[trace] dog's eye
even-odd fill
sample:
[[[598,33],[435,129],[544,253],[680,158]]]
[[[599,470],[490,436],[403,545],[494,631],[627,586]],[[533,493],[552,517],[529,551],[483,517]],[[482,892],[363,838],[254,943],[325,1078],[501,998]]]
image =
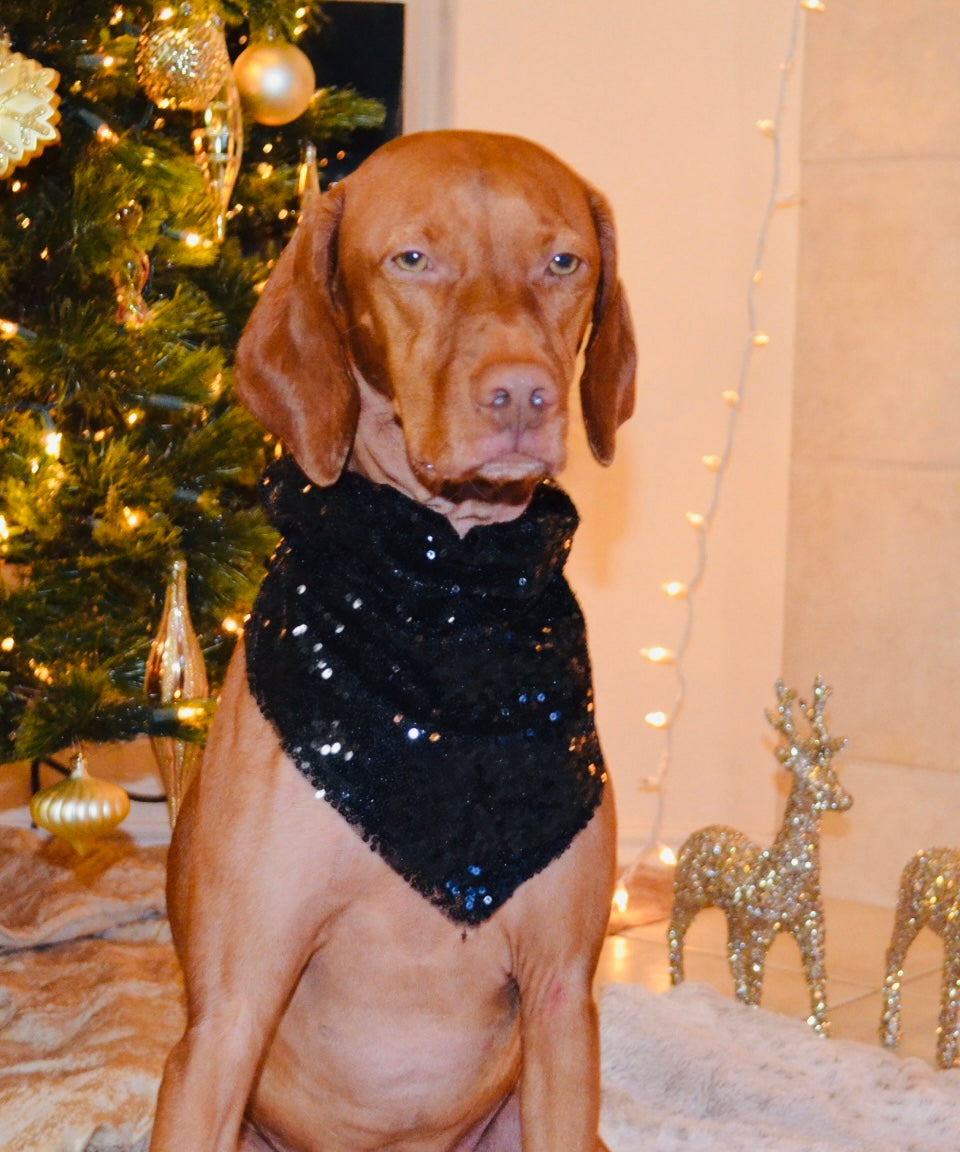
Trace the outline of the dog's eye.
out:
[[[581,263],[580,258],[571,253],[559,253],[552,258],[548,266],[548,270],[552,275],[561,276],[568,276],[577,270]]]
[[[429,263],[428,257],[424,253],[417,250],[411,250],[400,253],[393,257],[393,261],[401,270],[409,272],[422,272],[428,267]]]

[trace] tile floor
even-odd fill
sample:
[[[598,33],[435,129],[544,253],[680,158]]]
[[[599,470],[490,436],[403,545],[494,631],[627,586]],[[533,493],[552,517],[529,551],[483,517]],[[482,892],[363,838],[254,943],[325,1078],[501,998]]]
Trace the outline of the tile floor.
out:
[[[893,924],[893,910],[827,899],[825,913],[827,945],[827,1000],[832,1036],[879,1044],[885,954]],[[918,1056],[934,1065],[943,949],[941,939],[924,928],[906,956],[902,997],[902,1039],[898,1051],[903,1055]],[[614,981],[638,983],[658,993],[668,990],[670,983],[665,921],[629,929],[606,939],[597,975],[598,984]],[[685,949],[685,979],[708,984],[732,997],[732,983],[725,955],[726,927],[724,915],[714,908],[701,912],[688,931]],[[807,990],[800,965],[799,952],[792,937],[779,936],[767,958],[762,1008],[805,1019],[809,1010]]]

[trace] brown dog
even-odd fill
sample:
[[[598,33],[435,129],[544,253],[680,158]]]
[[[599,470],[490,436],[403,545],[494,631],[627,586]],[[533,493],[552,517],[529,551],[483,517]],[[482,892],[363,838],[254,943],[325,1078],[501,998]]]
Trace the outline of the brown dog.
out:
[[[615,825],[612,799],[593,736],[585,655],[571,664],[586,685],[570,752],[587,758],[575,772],[584,806],[569,835],[494,892],[501,865],[491,868],[491,888],[428,879],[434,848],[446,865],[460,835],[418,792],[422,762],[413,758],[411,795],[394,795],[372,761],[371,807],[390,806],[400,821],[427,812],[409,868],[391,856],[390,813],[375,830],[351,809],[353,785],[318,784],[272,714],[313,705],[289,666],[267,664],[254,696],[254,651],[289,642],[308,625],[278,628],[261,607],[231,666],[200,773],[176,824],[170,858],[169,913],[188,993],[188,1028],[166,1063],[151,1148],[156,1152],[235,1152],[235,1148],[311,1152],[592,1152],[598,1145],[599,1056],[591,982],[605,930],[614,876]],[[238,351],[237,384],[245,404],[284,444],[301,470],[294,497],[325,500],[343,486],[389,506],[384,534],[368,552],[405,548],[390,526],[435,516],[424,539],[439,538],[446,552],[527,533],[526,518],[547,504],[547,525],[565,497],[539,481],[563,467],[568,388],[587,332],[581,406],[592,451],[603,464],[612,458],[615,431],[633,407],[634,351],[628,312],[616,275],[613,225],[604,200],[554,157],[522,139],[443,131],[395,139],[309,207],[255,309]],[[447,746],[472,756],[467,713],[431,735],[399,713],[392,718],[425,756]],[[488,624],[475,633],[476,685],[466,684],[469,707],[485,708],[502,667],[485,679],[485,650],[504,652],[513,640]],[[317,693],[346,676],[354,650],[323,662],[341,624],[314,646]],[[544,802],[519,773],[497,819],[508,828]],[[365,669],[404,692],[414,669],[384,649]],[[510,710],[505,697],[475,741],[485,749],[511,742],[496,726]],[[402,630],[410,589],[398,583],[382,612]],[[316,572],[310,562],[295,593],[341,578],[337,561]],[[545,759],[557,708],[521,747]],[[315,760],[350,761],[349,739],[327,737]],[[366,520],[339,514],[342,540],[359,539]],[[527,651],[536,660],[555,643],[548,623]],[[460,578],[444,592],[469,614]],[[358,594],[344,610],[351,623],[367,613]],[[444,672],[430,655],[424,666],[445,692]],[[485,753],[474,767],[489,774],[499,761]],[[390,734],[357,732],[383,749]],[[430,608],[424,629],[447,627]],[[390,551],[383,579],[398,576]],[[565,678],[554,677],[549,690],[565,693]],[[444,632],[436,651],[452,650]]]

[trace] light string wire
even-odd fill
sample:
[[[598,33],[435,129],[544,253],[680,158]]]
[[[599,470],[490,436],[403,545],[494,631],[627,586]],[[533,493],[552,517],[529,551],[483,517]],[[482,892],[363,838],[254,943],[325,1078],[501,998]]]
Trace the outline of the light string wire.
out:
[[[654,712],[645,715],[646,722],[662,732],[663,742],[656,772],[642,781],[641,788],[656,794],[656,806],[648,837],[637,858],[627,871],[627,877],[656,853],[661,864],[673,864],[673,852],[661,841],[666,793],[665,786],[673,761],[675,726],[686,704],[688,687],[684,661],[694,636],[695,598],[706,573],[708,558],[708,534],[718,508],[724,480],[733,450],[751,365],[755,353],[769,344],[769,335],[758,327],[756,293],[763,276],[763,266],[771,223],[778,210],[798,205],[797,196],[784,201],[780,196],[782,169],[781,129],[786,108],[790,78],[796,61],[804,11],[821,12],[826,9],[821,0],[799,0],[795,5],[786,55],[781,64],[775,116],[757,121],[757,129],[773,143],[770,191],[757,241],[747,296],[748,334],[743,347],[735,391],[725,391],[722,396],[730,409],[722,454],[702,457],[702,462],[714,475],[712,495],[705,514],[687,513],[687,519],[696,532],[697,550],[694,571],[686,583],[673,582],[663,585],[661,590],[673,599],[684,599],[686,609],[679,643],[674,651],[658,647],[643,650],[644,656],[653,663],[668,665],[673,669],[677,690],[670,713]]]

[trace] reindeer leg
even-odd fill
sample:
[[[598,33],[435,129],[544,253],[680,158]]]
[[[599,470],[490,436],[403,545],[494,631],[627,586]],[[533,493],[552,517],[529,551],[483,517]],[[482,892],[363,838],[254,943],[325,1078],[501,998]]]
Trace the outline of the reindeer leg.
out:
[[[917,908],[913,906],[912,893],[905,883],[901,888],[891,941],[886,953],[885,976],[883,991],[883,1007],[879,1031],[881,1045],[889,1049],[895,1049],[900,1041],[902,1008],[901,993],[904,961],[908,950],[924,924]]]
[[[751,924],[746,918],[727,912],[728,930],[727,955],[734,986],[734,992],[737,999],[746,1004],[755,1006],[759,1004],[762,987],[763,958],[765,954],[765,949],[757,950],[757,943],[751,932]]]
[[[942,979],[941,1001],[939,1023],[937,1033],[937,1063],[941,1069],[950,1069],[960,1064],[960,1000],[960,954],[951,949],[949,940],[945,936],[945,960]]]
[[[705,900],[701,889],[702,879],[698,882],[696,868],[691,866],[689,855],[691,848],[689,843],[683,846],[677,866],[674,881],[674,897],[672,915],[667,934],[669,953],[671,984],[675,986],[684,981],[684,942],[686,934],[694,918],[710,901]]]
[[[686,904],[681,905],[680,900],[675,900],[673,914],[668,928],[667,937],[668,942],[671,984],[675,986],[684,981],[684,942],[687,931],[698,909]]]
[[[793,933],[800,950],[803,968],[810,996],[811,1012],[807,1021],[817,1034],[826,1037],[829,1033],[829,1024],[827,1012],[823,909],[818,907],[810,910],[804,920]]]

